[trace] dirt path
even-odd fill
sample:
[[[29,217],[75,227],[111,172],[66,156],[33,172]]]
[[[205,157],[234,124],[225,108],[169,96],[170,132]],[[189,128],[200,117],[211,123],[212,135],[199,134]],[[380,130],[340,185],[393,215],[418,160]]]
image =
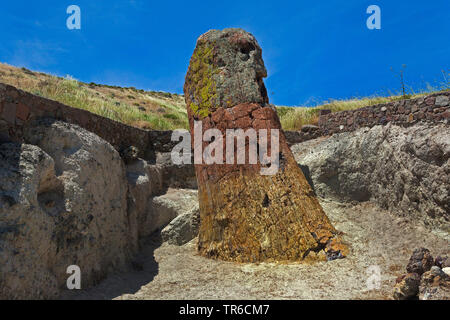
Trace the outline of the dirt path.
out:
[[[434,256],[438,254],[449,254],[450,235],[427,231],[422,225],[382,210],[369,203],[352,205],[322,200],[321,204],[337,229],[345,233],[344,238],[351,246],[351,255],[344,259],[307,265],[303,264],[240,264],[211,260],[198,256],[195,249],[195,240],[181,247],[164,244],[160,245],[159,239],[155,238],[150,240],[136,261],[134,271],[109,277],[96,287],[63,295],[67,299],[391,299],[392,290],[396,277],[403,273],[412,250],[417,247],[428,247]],[[371,273],[369,266],[379,266],[381,280],[379,289],[368,290],[367,280]]]

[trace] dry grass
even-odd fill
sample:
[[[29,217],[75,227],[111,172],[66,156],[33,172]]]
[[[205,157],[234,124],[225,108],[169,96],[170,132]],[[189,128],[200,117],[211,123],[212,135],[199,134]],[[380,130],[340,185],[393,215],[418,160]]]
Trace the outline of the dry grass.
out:
[[[0,81],[36,95],[51,99],[76,108],[87,110],[94,113],[126,124],[148,129],[168,130],[176,128],[188,128],[187,115],[183,96],[168,93],[139,90],[135,89],[83,83],[69,77],[63,78],[28,70],[24,68],[19,69],[5,64],[0,64]]]
[[[101,85],[93,83],[87,84],[68,77],[64,78],[28,70],[24,68],[18,68],[0,63],[0,82],[12,85],[25,91],[66,104],[73,107],[87,110],[94,113],[126,124],[145,129],[168,130],[183,128],[188,129],[188,122],[184,96],[170,93],[139,90],[132,87],[126,88],[115,86]],[[399,94],[386,97],[377,96],[371,97],[358,98],[347,100],[332,100],[322,105],[314,107],[292,107],[278,106],[277,108],[283,129],[288,130],[299,130],[304,124],[318,124],[318,110],[323,109],[329,109],[333,112],[356,109],[366,106],[394,101],[405,98]],[[433,92],[441,90],[449,90],[447,78],[444,73],[445,83],[438,88],[428,87],[427,91],[405,97],[414,98]]]
[[[278,107],[278,113],[280,117],[281,123],[284,130],[299,130],[304,124],[312,124],[317,125],[319,117],[318,114],[320,109],[328,109],[334,112],[357,109],[368,106],[390,102],[407,98],[417,98],[440,90],[431,90],[431,91],[404,97],[400,95],[396,95],[385,97],[377,96],[346,100],[332,100],[325,104],[314,107]]]

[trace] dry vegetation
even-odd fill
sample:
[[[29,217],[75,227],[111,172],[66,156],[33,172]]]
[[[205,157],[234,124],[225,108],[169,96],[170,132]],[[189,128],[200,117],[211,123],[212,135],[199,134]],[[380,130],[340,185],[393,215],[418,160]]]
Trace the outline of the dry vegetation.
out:
[[[4,64],[0,64],[0,81],[31,93],[60,102],[73,107],[84,109],[99,115],[134,126],[146,129],[168,130],[176,128],[188,128],[187,115],[184,102],[184,96],[162,92],[146,91],[133,88],[125,88],[114,86],[101,85],[93,83],[87,84],[68,77],[62,78],[21,68],[21,69]]]
[[[122,87],[80,82],[70,77],[64,78],[38,72],[34,72],[24,68],[18,68],[0,63],[0,82],[12,85],[25,91],[66,104],[73,107],[87,110],[94,113],[126,124],[145,129],[166,130],[181,128],[188,128],[187,114],[183,95],[173,94],[164,92],[146,91],[132,87]],[[429,87],[425,92],[404,96],[399,94],[386,97],[377,96],[351,99],[347,100],[332,100],[322,105],[314,107],[289,107],[281,106],[277,107],[283,129],[288,130],[299,130],[303,124],[318,124],[318,110],[323,109],[329,109],[333,112],[356,109],[361,107],[393,101],[401,99],[418,97],[434,91],[449,90],[446,72],[444,76],[445,82],[438,87]]]
[[[385,97],[378,96],[352,99],[348,100],[332,100],[325,104],[315,107],[289,107],[279,106],[277,107],[283,129],[288,130],[299,130],[304,124],[312,124],[317,125],[319,117],[318,114],[320,109],[328,109],[334,112],[358,109],[367,106],[386,103],[407,98],[415,98],[423,96],[439,90],[435,89],[428,92],[419,93],[417,94],[404,96],[400,95],[396,95]]]

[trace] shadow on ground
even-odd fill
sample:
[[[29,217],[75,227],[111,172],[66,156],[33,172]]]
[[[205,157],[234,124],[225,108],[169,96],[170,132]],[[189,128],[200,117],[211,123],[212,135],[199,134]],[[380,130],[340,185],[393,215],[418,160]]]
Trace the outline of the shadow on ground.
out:
[[[159,271],[159,266],[154,255],[155,250],[161,246],[162,242],[160,232],[158,231],[143,241],[141,251],[136,255],[132,261],[128,271],[121,273],[113,274],[99,283],[97,286],[89,288],[85,290],[68,290],[62,293],[60,299],[65,300],[109,300],[125,294],[134,294],[140,290],[142,286],[147,285],[155,278]]]

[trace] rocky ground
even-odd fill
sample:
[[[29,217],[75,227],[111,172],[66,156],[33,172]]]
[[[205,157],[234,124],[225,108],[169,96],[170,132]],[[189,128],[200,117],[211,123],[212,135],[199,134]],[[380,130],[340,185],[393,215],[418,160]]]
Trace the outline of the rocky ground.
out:
[[[433,254],[449,254],[450,237],[446,232],[430,232],[422,223],[398,216],[378,208],[369,202],[359,203],[344,203],[322,199],[320,203],[338,230],[344,232],[344,239],[350,244],[351,253],[347,258],[343,259],[306,265],[294,263],[290,264],[263,263],[259,264],[240,264],[207,259],[198,255],[196,251],[196,239],[182,246],[161,243],[160,237],[156,235],[150,238],[134,264],[134,270],[124,273],[111,276],[99,285],[91,289],[64,293],[62,299],[264,299],[392,299],[392,293],[396,278],[404,272],[413,249],[417,247],[428,247]],[[377,270],[370,266],[378,266],[380,271],[379,289],[373,274]]]
[[[317,139],[294,145],[292,150],[298,162],[318,196],[326,213],[350,247],[350,255],[344,259],[310,264],[278,264],[274,263],[240,264],[207,259],[196,254],[196,239],[180,246],[162,243],[161,236],[155,235],[150,238],[129,272],[111,276],[96,287],[78,292],[66,292],[62,298],[71,299],[392,299],[394,287],[398,278],[408,272],[406,267],[415,248],[427,247],[433,256],[450,254],[450,243],[448,205],[449,127],[444,125],[432,127],[417,125],[409,128],[395,126],[377,127]],[[183,193],[192,197],[192,193],[179,190],[169,192],[167,197],[173,199],[184,199]],[[172,192],[181,192],[181,196],[173,197]],[[163,230],[164,239],[168,230]],[[377,283],[377,270],[380,277]]]
[[[55,121],[43,121],[27,129],[24,144],[7,143],[0,145],[0,296],[4,299],[46,299],[59,297],[63,299],[392,299],[397,278],[408,273],[408,277],[399,279],[399,283],[417,282],[413,271],[405,269],[415,248],[426,247],[434,257],[450,255],[449,190],[450,154],[449,127],[445,125],[417,125],[407,128],[395,126],[375,127],[313,140],[292,146],[293,154],[319,198],[325,212],[351,249],[347,258],[324,262],[279,264],[273,263],[243,264],[207,259],[197,254],[198,204],[192,167],[173,166],[163,153],[155,165],[140,159],[133,159],[124,163],[112,146],[93,134],[75,126]],[[428,273],[423,273],[419,297],[426,297],[435,289],[423,290],[422,283],[444,283],[440,297],[450,298],[450,279],[434,266]],[[66,267],[72,263],[82,267],[82,291],[66,291]],[[379,288],[376,279],[377,269],[380,275]]]

